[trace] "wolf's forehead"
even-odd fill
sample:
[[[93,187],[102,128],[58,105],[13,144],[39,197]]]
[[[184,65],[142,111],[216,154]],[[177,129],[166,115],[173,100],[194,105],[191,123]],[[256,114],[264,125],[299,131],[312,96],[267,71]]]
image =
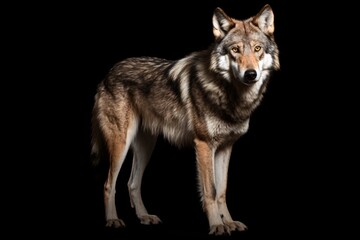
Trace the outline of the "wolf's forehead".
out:
[[[248,20],[241,21],[237,20],[235,21],[235,25],[234,30],[238,32],[242,32],[244,34],[250,34],[252,33],[257,34],[262,31],[258,28],[258,27],[254,25],[252,19],[248,19]]]
[[[240,28],[235,28],[231,30],[228,34],[225,41],[228,44],[240,42],[265,42],[266,40],[265,34],[263,33],[258,29],[255,28],[257,27],[252,26],[252,30],[248,31],[248,29]]]

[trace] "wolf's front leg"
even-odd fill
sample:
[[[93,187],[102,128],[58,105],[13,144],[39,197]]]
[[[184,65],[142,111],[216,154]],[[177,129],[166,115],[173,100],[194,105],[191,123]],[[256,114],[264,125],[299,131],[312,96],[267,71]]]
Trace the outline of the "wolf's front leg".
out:
[[[215,178],[214,163],[214,151],[212,147],[207,142],[200,140],[196,139],[195,142],[198,175],[199,179],[199,183],[203,206],[205,212],[206,212],[209,223],[210,230],[209,234],[221,235],[225,235],[230,234],[231,230],[229,226],[224,224],[219,211],[218,204],[216,198],[217,195],[216,190]]]
[[[232,147],[233,146],[229,146],[222,149],[217,152],[215,156],[215,166],[216,190],[217,196],[216,196],[219,212],[221,217],[224,224],[229,227],[231,231],[243,231],[247,229],[247,226],[241,222],[233,220],[229,212],[226,201],[227,178],[228,174],[228,169]]]

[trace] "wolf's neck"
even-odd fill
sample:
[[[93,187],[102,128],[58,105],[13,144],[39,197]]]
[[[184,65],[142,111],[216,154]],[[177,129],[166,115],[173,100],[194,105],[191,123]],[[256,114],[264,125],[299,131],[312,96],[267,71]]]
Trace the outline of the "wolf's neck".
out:
[[[238,88],[239,98],[242,103],[251,105],[256,104],[262,99],[263,95],[266,90],[268,82],[266,78],[261,78],[261,79],[252,85],[248,86],[241,84]]]
[[[222,115],[226,117],[229,121],[236,122],[243,121],[249,118],[251,114],[259,105],[262,99],[267,87],[268,81],[266,78],[260,80],[256,83],[250,86],[245,85],[241,83],[234,81],[230,83],[223,83],[225,86],[221,92],[214,93],[213,99],[219,99],[217,102],[217,106]]]

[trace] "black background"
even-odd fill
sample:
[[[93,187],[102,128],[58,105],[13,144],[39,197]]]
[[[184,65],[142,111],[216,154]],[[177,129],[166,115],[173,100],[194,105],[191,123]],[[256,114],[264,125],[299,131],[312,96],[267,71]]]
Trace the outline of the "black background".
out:
[[[102,239],[126,239],[139,236],[153,237],[194,236],[207,238],[208,228],[206,216],[202,211],[197,186],[194,152],[192,148],[178,149],[160,138],[144,176],[142,192],[145,205],[151,214],[157,214],[164,222],[158,226],[144,226],[140,225],[130,204],[127,189],[127,183],[131,166],[131,155],[125,161],[118,180],[117,191],[118,214],[127,224],[129,228],[112,230],[105,228],[102,192],[105,169],[92,169],[89,162],[91,129],[90,124],[91,112],[96,86],[116,62],[131,56],[153,56],[171,59],[178,59],[192,52],[206,48],[212,41],[212,14],[215,7],[221,7],[229,16],[240,19],[247,18],[257,13],[265,3],[272,5],[275,16],[275,38],[279,46],[281,70],[274,73],[263,102],[251,118],[249,132],[235,144],[229,169],[228,190],[228,207],[234,219],[244,222],[250,229],[244,233],[233,233],[231,238],[252,239],[292,239],[296,237],[327,234],[337,228],[331,219],[339,212],[343,211],[344,204],[331,204],[338,195],[341,170],[338,165],[342,160],[350,158],[347,151],[340,149],[338,141],[343,139],[344,130],[338,127],[344,110],[333,90],[337,88],[331,80],[336,74],[328,78],[317,70],[319,58],[325,63],[328,57],[320,52],[325,46],[317,39],[329,29],[325,27],[312,31],[314,21],[318,23],[320,13],[327,9],[328,5],[317,8],[306,2],[215,0],[198,2],[192,1],[160,1],[69,4],[53,2],[49,4],[27,4],[13,7],[17,15],[8,18],[16,27],[9,28],[11,46],[8,61],[12,63],[10,85],[17,108],[9,108],[12,117],[9,121],[16,124],[18,131],[9,138],[14,147],[10,149],[12,154],[26,161],[14,161],[16,175],[9,171],[11,176],[21,175],[26,176],[21,185],[21,197],[9,200],[20,209],[19,214],[10,214],[14,222],[24,218],[23,228],[36,236],[95,237]],[[8,183],[10,189],[8,194],[14,197],[18,190]],[[20,72],[24,75],[21,82],[16,80]],[[7,181],[12,182],[14,177],[8,177]],[[20,22],[16,21],[18,15],[22,17]]]

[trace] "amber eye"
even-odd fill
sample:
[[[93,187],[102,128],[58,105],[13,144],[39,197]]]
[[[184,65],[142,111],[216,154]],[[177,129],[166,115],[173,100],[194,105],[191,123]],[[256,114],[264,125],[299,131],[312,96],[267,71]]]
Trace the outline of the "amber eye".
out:
[[[255,46],[254,50],[256,51],[254,52],[259,52],[261,50],[261,46]]]
[[[231,50],[233,53],[239,53],[239,48],[237,47],[232,47]]]

